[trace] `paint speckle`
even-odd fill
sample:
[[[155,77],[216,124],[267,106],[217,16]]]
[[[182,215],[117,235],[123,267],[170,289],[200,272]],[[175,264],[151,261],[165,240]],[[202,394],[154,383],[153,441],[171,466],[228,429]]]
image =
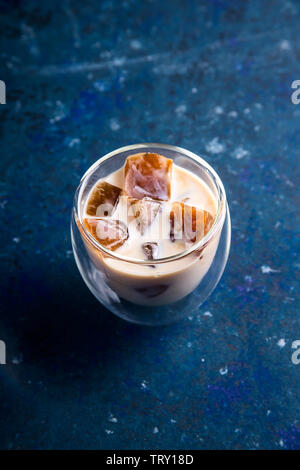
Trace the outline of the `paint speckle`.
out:
[[[243,148],[242,147],[237,147],[233,153],[233,157],[239,160],[249,155],[249,152]]]
[[[70,148],[72,148],[76,145],[80,144],[80,139],[78,138],[70,138],[72,139],[68,139],[67,144]]]
[[[228,114],[228,116],[232,118],[236,118],[238,115],[238,114],[234,109],[232,112],[231,110]]]
[[[141,384],[141,389],[143,390],[147,390],[149,389],[149,385],[146,380],[143,380]]]
[[[130,41],[130,47],[134,50],[138,50],[142,49],[142,45],[140,41],[136,39],[134,39]]]
[[[191,348],[192,344],[191,342],[188,342],[187,345],[188,348]]]
[[[281,438],[279,441],[279,445],[280,447],[284,447],[284,442]]]
[[[218,137],[214,137],[210,142],[206,144],[206,151],[213,154],[217,154],[222,153],[225,149],[225,145],[220,142]]]
[[[116,417],[115,418],[111,412],[109,415],[108,421],[112,422],[113,423],[117,423],[118,421],[118,419]]]
[[[193,94],[195,94],[199,91],[198,90],[196,87],[193,87],[191,91],[192,91]]]
[[[155,434],[159,433],[159,428],[155,426],[153,429],[153,434]]]
[[[177,421],[174,419],[170,419],[170,423],[175,424]]]
[[[23,361],[23,356],[24,355],[20,354],[19,355],[15,357],[12,359],[12,363],[16,365],[21,364]]]
[[[220,115],[224,113],[224,111],[222,107],[220,106],[216,106],[214,109],[214,113],[218,115]]]
[[[183,116],[186,111],[187,110],[186,105],[182,104],[183,105],[178,105],[180,106],[176,107],[175,111],[178,116]]]
[[[210,317],[212,317],[213,316],[210,311],[207,311],[203,313],[203,316]]]
[[[275,273],[279,273],[280,271],[281,270],[274,269],[266,265],[262,265],[261,268],[262,273],[264,274]]]
[[[227,374],[228,373],[228,369],[227,366],[224,367],[219,370],[220,375],[222,375],[222,376]]]
[[[289,41],[285,39],[283,39],[279,44],[280,49],[284,51],[287,51],[291,50],[291,45]]]
[[[20,242],[20,238],[18,237],[14,237],[13,240],[13,242],[18,244]]]
[[[110,129],[113,131],[118,131],[120,129],[120,125],[118,121],[115,119],[111,119],[110,124]]]
[[[114,431],[109,429],[105,429],[105,433],[108,435],[110,435],[114,433]]]
[[[277,343],[277,345],[281,348],[283,348],[286,344],[286,342],[284,338],[281,338]]]

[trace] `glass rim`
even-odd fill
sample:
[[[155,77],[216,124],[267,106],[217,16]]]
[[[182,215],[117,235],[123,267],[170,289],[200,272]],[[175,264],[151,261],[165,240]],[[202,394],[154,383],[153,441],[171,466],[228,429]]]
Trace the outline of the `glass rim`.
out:
[[[83,232],[90,242],[99,250],[113,258],[123,261],[139,265],[160,264],[177,260],[205,247],[216,234],[222,225],[225,218],[226,210],[226,193],[222,181],[216,172],[204,158],[182,147],[165,144],[155,143],[141,143],[120,147],[110,152],[101,157],[93,163],[83,175],[77,188],[75,194],[73,211],[74,209],[76,217]],[[94,171],[98,167],[107,160],[112,157],[123,152],[145,149],[145,147],[150,147],[156,149],[169,150],[178,152],[205,167],[210,177],[212,176],[213,183],[217,190],[217,213],[213,225],[205,236],[200,240],[187,249],[177,254],[170,256],[153,260],[143,260],[122,255],[114,251],[108,249],[102,245],[92,236],[79,216],[80,211],[79,206],[80,201],[85,182]]]

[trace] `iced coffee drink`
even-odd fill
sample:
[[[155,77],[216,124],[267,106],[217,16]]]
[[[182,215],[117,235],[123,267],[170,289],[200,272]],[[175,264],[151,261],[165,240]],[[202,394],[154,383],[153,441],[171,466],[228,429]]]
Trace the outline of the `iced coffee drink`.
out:
[[[218,246],[220,233],[215,233],[208,243],[201,244],[214,225],[217,212],[217,199],[204,180],[189,170],[174,163],[172,159],[156,153],[139,153],[128,156],[122,167],[95,182],[86,199],[82,214],[82,225],[80,229],[86,248],[95,268],[116,295],[135,304],[151,306],[168,304],[183,298],[197,287],[211,266]]]

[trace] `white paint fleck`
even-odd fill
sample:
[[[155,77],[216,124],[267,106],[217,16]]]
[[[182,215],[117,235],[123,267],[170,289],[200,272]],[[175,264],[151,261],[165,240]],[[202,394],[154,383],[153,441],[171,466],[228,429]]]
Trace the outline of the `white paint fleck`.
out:
[[[279,445],[280,447],[284,447],[284,442],[281,438],[279,441]]]
[[[203,313],[203,316],[212,317],[213,316],[210,311],[207,311]]]
[[[153,434],[159,433],[159,431],[158,427],[155,426],[153,429]]]
[[[121,57],[119,58],[115,58],[113,61],[113,65],[115,66],[119,66],[119,67],[124,65],[125,62],[126,64],[126,59],[125,57]]]
[[[6,200],[4,200],[0,202],[0,208],[3,209],[4,209],[8,201]]]
[[[175,110],[176,114],[179,116],[183,116],[187,109],[186,105],[182,104],[182,105],[177,106]]]
[[[23,355],[21,354],[19,354],[19,356],[13,358],[12,361],[13,364],[17,365],[23,362]]]
[[[263,107],[261,103],[255,103],[254,106],[258,109],[262,109]]]
[[[280,220],[279,222],[278,220],[275,225],[275,229],[277,230],[281,224]]]
[[[216,106],[214,109],[214,113],[218,115],[220,115],[224,113],[223,108],[219,106]]]
[[[187,345],[188,348],[191,348],[192,344],[191,342],[188,342]]]
[[[115,119],[111,119],[110,122],[110,127],[112,131],[118,131],[120,129],[120,125],[118,121]]]
[[[147,390],[149,389],[149,385],[146,380],[143,380],[141,383],[141,389],[143,390]]]
[[[225,149],[226,148],[225,145],[220,142],[218,137],[214,137],[210,142],[206,144],[206,151],[213,154],[217,154],[222,153]]]
[[[72,148],[76,145],[80,144],[80,139],[78,138],[73,138],[69,140],[68,145],[71,149]]]
[[[250,108],[245,108],[244,110],[244,114],[246,114],[246,115],[250,113]]]
[[[113,423],[117,423],[118,421],[116,417],[115,418],[111,412],[109,415],[108,421],[109,421]]]
[[[281,338],[277,343],[277,345],[281,348],[283,348],[286,344],[286,342],[284,338]]]
[[[257,124],[254,128],[254,131],[257,132],[260,130],[260,126],[258,125]]]
[[[94,88],[101,92],[105,92],[105,91],[109,90],[110,87],[108,83],[102,80],[98,80],[93,83]]]
[[[53,124],[60,121],[66,117],[66,112],[64,104],[59,100],[57,100],[56,103],[55,115],[50,119],[50,123]]]
[[[142,45],[140,41],[136,39],[132,39],[130,43],[130,47],[134,50],[140,50],[142,47]]]
[[[201,362],[205,362],[205,358],[201,358]]]
[[[195,94],[199,91],[198,90],[196,87],[193,87],[191,91],[192,91],[193,94]]]
[[[291,45],[289,41],[285,39],[284,39],[280,42],[279,46],[281,50],[286,51],[291,50]]]
[[[268,417],[271,413],[271,410],[267,410],[267,413],[266,413]]]
[[[239,115],[238,114],[234,109],[232,112],[231,110],[228,114],[229,117],[235,118]]]
[[[105,433],[108,435],[110,435],[114,433],[115,432],[109,429],[105,429]]]
[[[226,375],[228,373],[228,369],[227,366],[224,367],[219,370],[220,375]]]
[[[18,243],[20,242],[20,238],[18,237],[14,237],[13,240],[13,242]]]
[[[273,269],[270,267],[266,265],[262,265],[261,268],[261,270],[263,274],[276,273],[280,272],[280,270],[274,269]]]
[[[170,419],[170,421],[173,425],[174,424],[177,422],[175,419]]]
[[[244,157],[249,155],[249,152],[243,148],[241,147],[239,147],[235,149],[233,153],[233,157],[239,160],[240,159],[244,158]]]

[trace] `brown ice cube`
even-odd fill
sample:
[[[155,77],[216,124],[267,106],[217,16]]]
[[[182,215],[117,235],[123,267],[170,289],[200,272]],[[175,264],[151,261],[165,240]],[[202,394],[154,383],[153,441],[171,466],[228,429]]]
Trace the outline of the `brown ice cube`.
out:
[[[202,239],[209,231],[213,223],[214,219],[211,214],[207,211],[199,209],[193,206],[190,206],[181,202],[173,202],[170,214],[170,238],[173,243],[176,240],[182,240],[188,243],[194,243]]]
[[[158,258],[158,253],[159,247],[157,242],[147,242],[142,245],[142,248],[148,260],[153,260]]]
[[[129,220],[136,219],[137,228],[141,233],[143,235],[148,227],[152,224],[159,211],[161,206],[161,202],[152,200],[152,199],[146,197],[141,199],[128,198],[128,202],[129,206],[128,211]]]
[[[85,218],[84,223],[87,229],[91,234],[100,244],[109,249],[114,251],[125,243],[129,236],[127,227],[124,223],[118,220],[114,220],[106,218]]]
[[[122,191],[121,189],[107,182],[103,181],[97,184],[93,190],[89,198],[86,211],[87,215],[92,216],[96,216],[100,217],[107,216],[111,216],[118,202],[120,195]]]
[[[171,178],[173,161],[161,155],[153,153],[142,153],[130,156],[126,160],[124,171],[124,187],[126,194],[130,197],[140,199],[144,197],[148,197],[160,200],[167,200],[170,198],[171,190]]]

